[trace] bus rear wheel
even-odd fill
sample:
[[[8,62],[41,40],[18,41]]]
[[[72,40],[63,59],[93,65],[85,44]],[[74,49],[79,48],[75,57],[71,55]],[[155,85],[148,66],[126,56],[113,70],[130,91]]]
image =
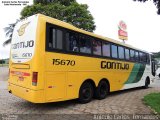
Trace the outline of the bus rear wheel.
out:
[[[93,96],[93,86],[88,82],[86,82],[82,84],[80,88],[79,95],[79,99],[78,97],[79,102],[83,104],[86,103],[90,102],[92,100]]]
[[[97,88],[95,93],[95,97],[100,100],[106,98],[109,92],[109,86],[107,82],[105,81],[100,81]]]

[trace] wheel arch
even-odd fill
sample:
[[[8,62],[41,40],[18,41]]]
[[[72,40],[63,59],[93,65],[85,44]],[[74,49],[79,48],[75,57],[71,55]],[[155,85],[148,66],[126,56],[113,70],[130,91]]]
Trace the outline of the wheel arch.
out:
[[[93,87],[94,92],[95,91],[96,85],[93,79],[87,79],[85,80],[81,83],[81,84],[79,88],[79,92],[81,87],[84,83],[86,83],[87,82],[91,84]]]
[[[104,81],[108,84],[109,88],[108,91],[109,89],[109,93],[110,91],[110,83],[108,79],[107,78],[103,78],[99,81],[98,85],[100,82],[100,81]]]
[[[90,102],[92,99],[95,92],[95,88],[96,88],[95,82],[91,79],[87,79],[85,80],[81,83],[81,84],[79,88],[78,98],[79,102],[83,104],[86,103]],[[83,93],[83,89],[84,91],[87,90],[88,89],[84,89],[86,88],[83,86],[87,85],[89,88],[90,89],[90,90],[87,91],[89,91],[89,94],[87,94],[84,92]],[[91,88],[92,85],[92,88],[91,90],[90,87]],[[86,97],[87,95],[87,99]]]
[[[151,77],[147,76],[145,81],[147,81],[150,85],[150,78]]]

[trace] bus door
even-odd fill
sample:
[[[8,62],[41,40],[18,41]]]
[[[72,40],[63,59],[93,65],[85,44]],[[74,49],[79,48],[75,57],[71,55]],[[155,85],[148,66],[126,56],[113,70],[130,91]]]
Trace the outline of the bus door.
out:
[[[153,77],[154,76],[156,75],[155,65],[155,61],[152,61],[151,68]]]

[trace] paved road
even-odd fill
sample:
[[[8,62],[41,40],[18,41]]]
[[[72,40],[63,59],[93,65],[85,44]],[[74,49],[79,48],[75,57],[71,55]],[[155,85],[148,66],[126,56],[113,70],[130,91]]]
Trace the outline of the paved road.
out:
[[[38,118],[45,119],[48,117],[44,115],[49,114],[51,118],[55,117],[58,119],[68,119],[68,120],[80,118],[83,120],[84,118],[89,119],[85,117],[89,117],[94,118],[93,114],[151,114],[152,112],[150,109],[143,104],[142,99],[144,95],[154,92],[160,92],[160,79],[157,79],[156,84],[151,86],[150,87],[149,89],[145,89],[139,88],[128,90],[117,92],[111,93],[106,99],[102,100],[94,100],[91,102],[87,104],[80,104],[75,100],[68,101],[55,103],[38,104],[34,104],[26,101],[10,94],[7,92],[6,85],[6,81],[1,81],[0,85],[4,84],[2,88],[1,86],[0,93],[0,114],[28,114],[33,115],[38,114]],[[80,114],[82,115],[70,116],[65,116],[62,114]],[[56,115],[57,116],[51,116],[54,114],[61,114],[60,116]],[[83,116],[85,114],[90,115],[93,115],[92,116]]]
[[[44,120],[46,119],[46,115],[49,115],[51,118],[56,117],[57,119],[66,119],[70,120],[74,117],[72,116],[64,116],[64,114],[81,114],[81,115],[76,115],[75,118],[83,118],[82,120],[87,117],[85,116],[81,116],[86,114],[89,115],[93,115],[91,116],[87,116],[88,117],[92,119],[94,118],[93,114],[128,114],[126,115],[133,114],[151,114],[152,112],[148,107],[143,104],[141,99],[147,94],[154,92],[160,92],[160,88],[156,87],[151,87],[148,89],[137,88],[135,89],[118,92],[115,92],[109,95],[107,99],[101,100],[94,100],[91,102],[87,104],[80,104],[75,100],[68,101],[55,103],[39,104],[35,104],[31,103],[12,95],[7,92],[7,90],[0,90],[0,114],[20,114],[18,115],[24,114],[35,115],[39,114],[37,118],[40,118]],[[57,118],[57,115],[55,116],[51,116],[55,114],[62,115]]]
[[[8,71],[8,67],[0,67],[0,91],[2,89],[6,89],[7,87]]]
[[[8,78],[8,67],[0,67],[0,81],[5,80],[9,79]]]

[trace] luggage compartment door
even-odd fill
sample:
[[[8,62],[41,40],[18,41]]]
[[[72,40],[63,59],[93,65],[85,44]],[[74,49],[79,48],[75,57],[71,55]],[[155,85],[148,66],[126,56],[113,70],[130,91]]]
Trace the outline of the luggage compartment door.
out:
[[[66,96],[66,74],[63,72],[46,72],[45,77],[45,82],[44,80],[45,84],[46,97],[46,101],[51,101],[64,99]]]

